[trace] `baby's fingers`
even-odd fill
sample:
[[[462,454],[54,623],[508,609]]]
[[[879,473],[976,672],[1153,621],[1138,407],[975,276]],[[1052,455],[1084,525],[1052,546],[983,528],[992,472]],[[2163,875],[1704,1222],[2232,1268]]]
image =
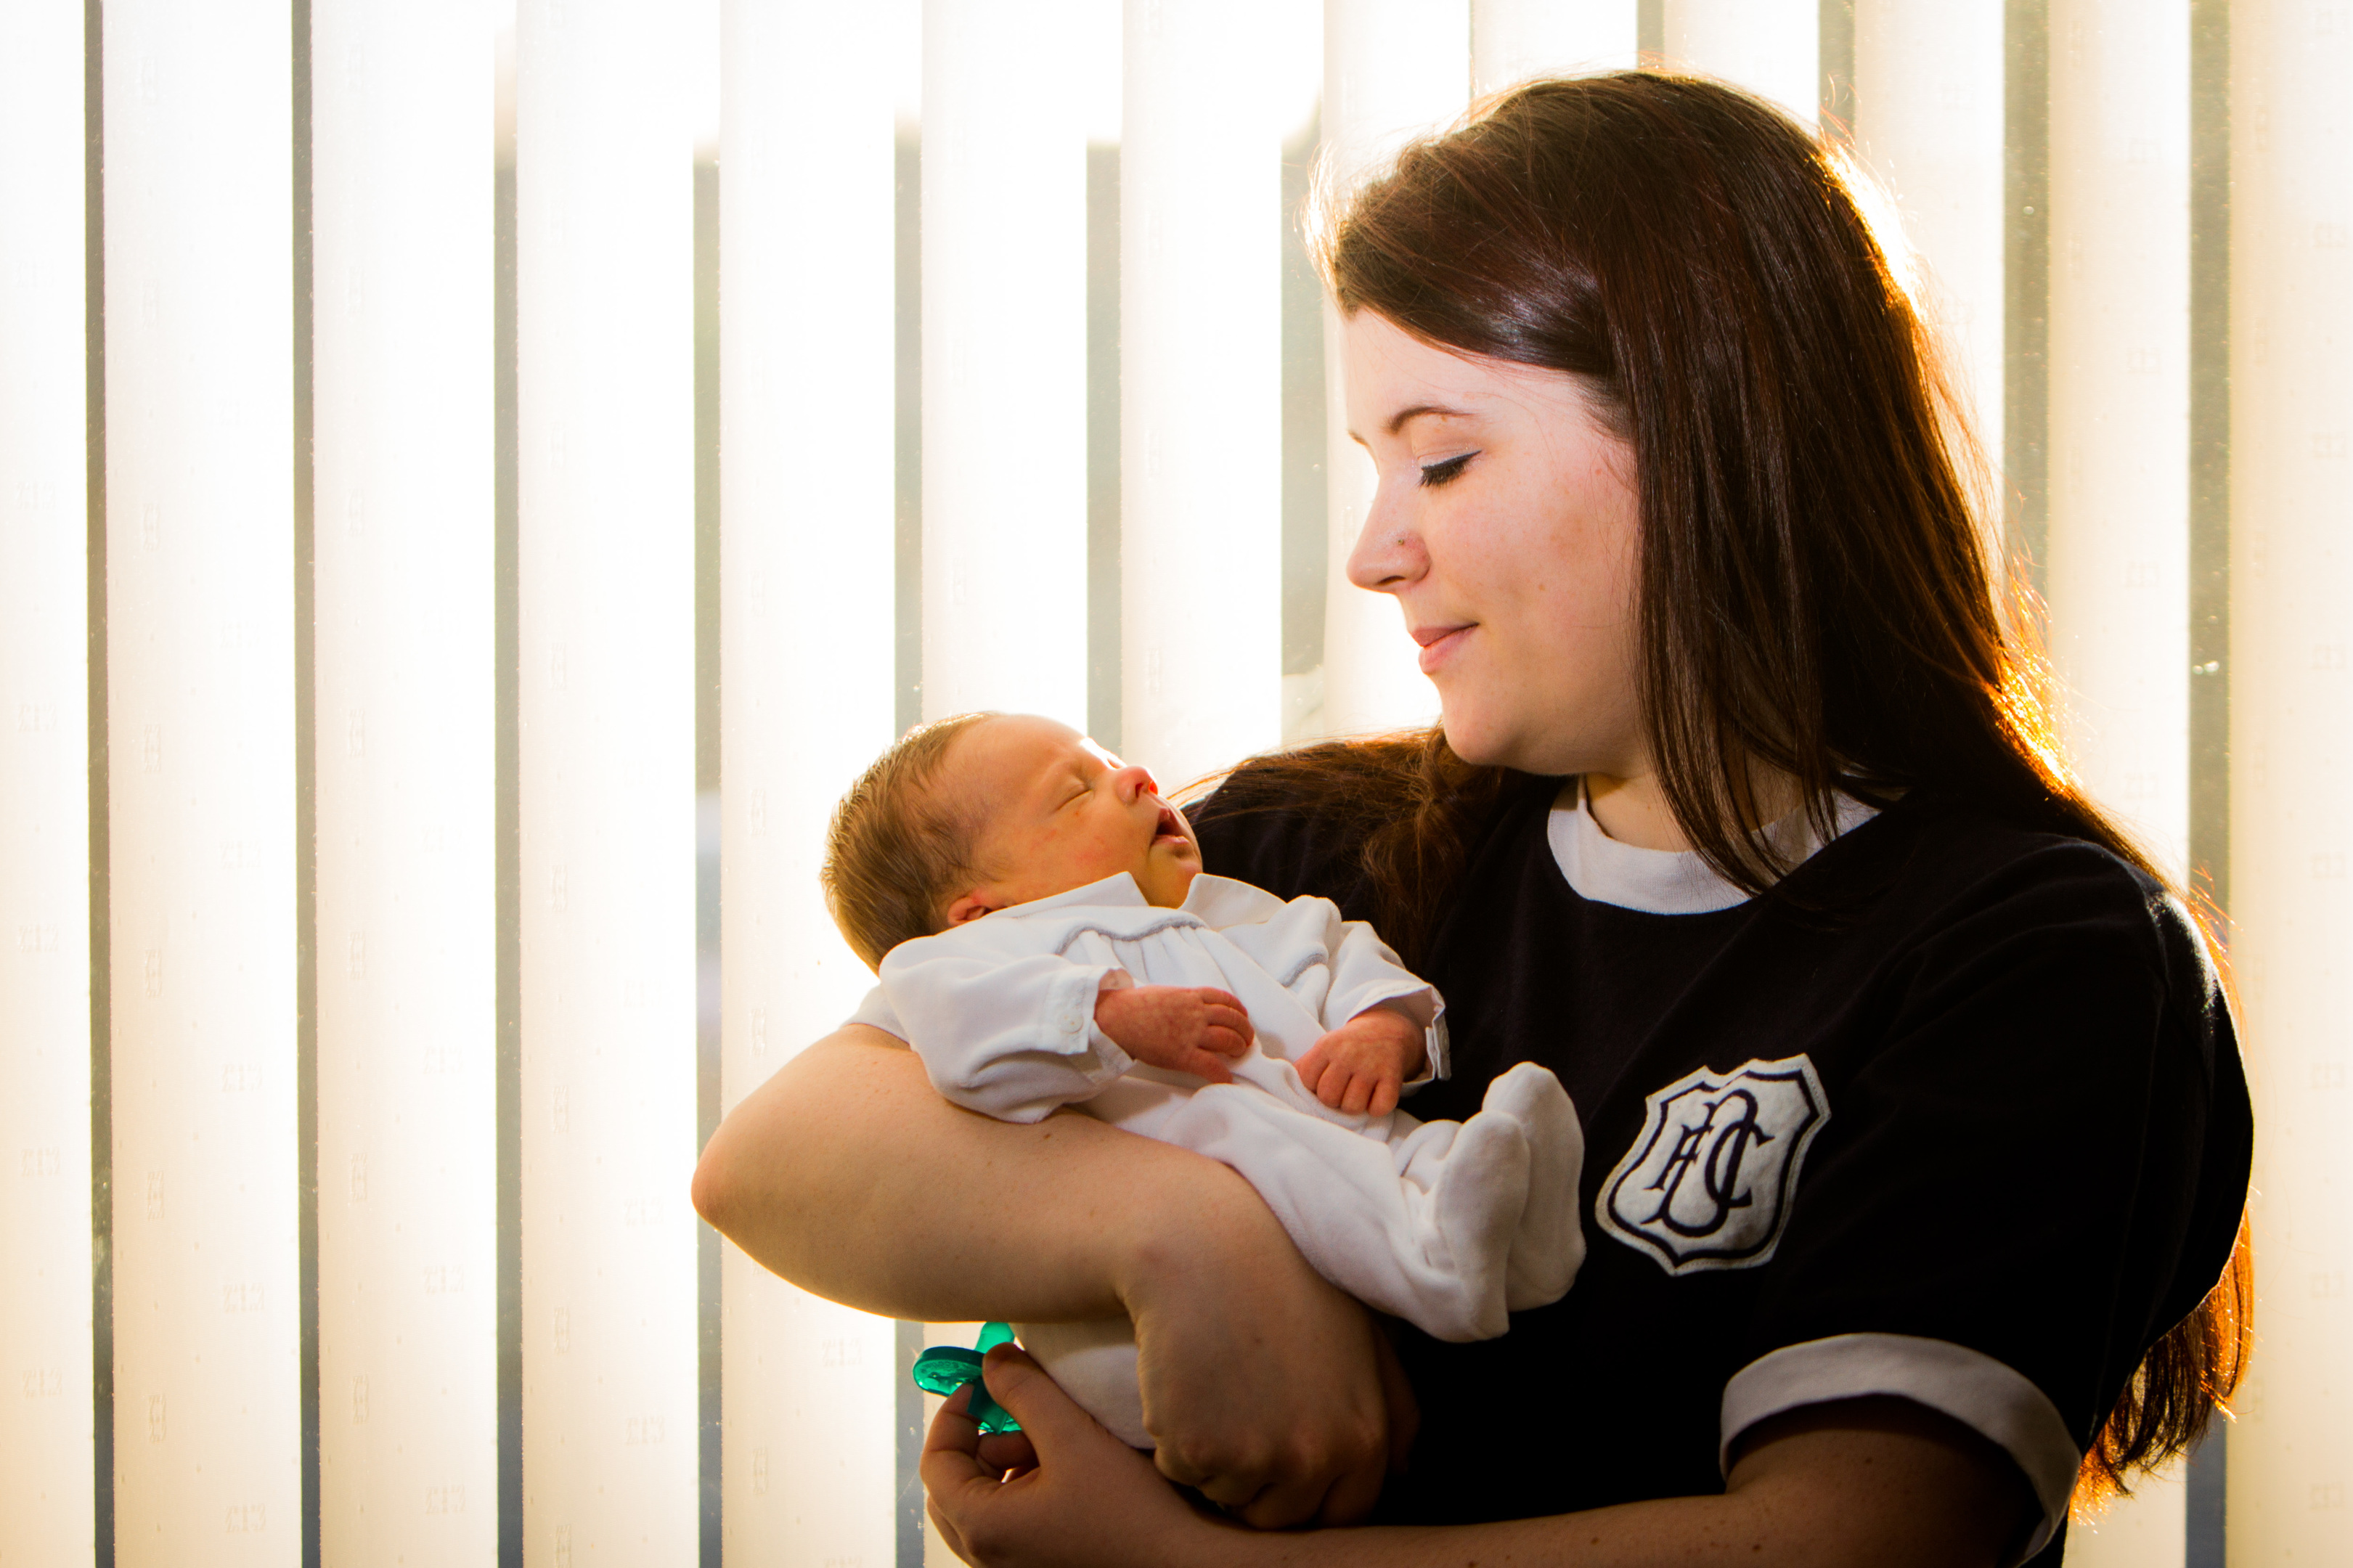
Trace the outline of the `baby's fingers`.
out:
[[[1229,1055],[1239,1056],[1247,1051],[1255,1035],[1246,1009],[1237,997],[1229,993],[1213,988],[1199,988],[1198,994],[1206,1005],[1206,1016],[1213,1033],[1222,1032],[1237,1042],[1229,1050],[1222,1041],[1208,1047]]]
[[[1183,1047],[1173,1066],[1177,1070],[1196,1075],[1213,1084],[1228,1084],[1233,1081],[1232,1075],[1222,1057],[1197,1045]]]
[[[1369,1099],[1368,1109],[1370,1114],[1377,1117],[1388,1114],[1396,1110],[1400,1095],[1401,1084],[1399,1079],[1384,1074],[1377,1080]]]
[[[1356,1077],[1356,1069],[1344,1059],[1334,1059],[1325,1064],[1315,1083],[1311,1086],[1320,1102],[1332,1109],[1342,1110]]]
[[[1320,1042],[1300,1057],[1293,1066],[1303,1086],[1311,1092],[1320,1094],[1319,1084],[1331,1064],[1332,1059]]]

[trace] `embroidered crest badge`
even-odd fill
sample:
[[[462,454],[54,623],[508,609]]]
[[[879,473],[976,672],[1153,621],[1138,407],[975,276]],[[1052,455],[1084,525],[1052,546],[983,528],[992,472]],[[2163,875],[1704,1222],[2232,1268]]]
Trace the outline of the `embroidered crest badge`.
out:
[[[1597,1203],[1597,1220],[1606,1232],[1653,1258],[1671,1275],[1760,1266],[1771,1258],[1785,1227],[1807,1147],[1830,1117],[1827,1098],[1809,1058],[1802,1054],[1777,1061],[1751,1060],[1726,1075],[1701,1068],[1648,1096],[1646,1125],[1604,1184]]]

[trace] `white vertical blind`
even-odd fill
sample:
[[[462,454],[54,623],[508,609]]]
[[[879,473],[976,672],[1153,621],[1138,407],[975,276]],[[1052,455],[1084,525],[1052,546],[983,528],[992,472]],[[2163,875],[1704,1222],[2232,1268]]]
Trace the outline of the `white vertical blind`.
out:
[[[1468,100],[1470,68],[1469,9],[1464,0],[1325,0],[1323,132],[1329,177],[1343,189],[1384,163],[1409,138],[1439,130],[1461,113]],[[1430,722],[1439,707],[1393,599],[1350,584],[1345,571],[1373,498],[1375,473],[1367,456],[1347,433],[1340,321],[1327,302],[1324,310],[1327,425],[1328,581],[1321,713],[1314,727],[1325,734],[1345,734]]]
[[[295,1563],[301,1554],[296,1063],[290,17],[284,5],[114,0],[103,11],[113,1181],[116,1552],[124,1564]]]
[[[1475,93],[1492,92],[1540,75],[1582,70],[1632,68],[1636,65],[1639,47],[1639,6],[1636,0],[1472,0],[1472,78]]]
[[[81,6],[0,3],[0,1559],[85,1562],[111,1486],[123,1563],[292,1565],[301,1555],[294,584],[314,568],[316,610],[320,1433],[322,1546],[328,1562],[485,1562],[495,1553],[490,0],[313,0],[314,276],[298,279],[290,16],[282,5],[112,0],[103,9],[114,1476],[92,1477]],[[541,1568],[688,1560],[696,1550],[690,118],[684,51],[724,6],[726,900],[723,1099],[731,1103],[847,1012],[864,984],[814,885],[824,815],[889,737],[893,693],[892,98],[907,37],[892,8],[818,0],[521,0],[519,700],[521,724],[525,1559]],[[901,0],[924,15],[924,710],[1086,710],[1085,161],[1090,125],[1123,89],[1124,695],[1126,747],[1174,784],[1277,733],[1277,92],[1281,17],[1233,0]],[[2233,1551],[2257,1563],[2342,1557],[2353,1211],[2334,1166],[2349,1075],[2341,972],[2353,944],[2353,567],[2343,536],[2353,402],[2353,33],[2341,7],[2235,0],[2232,43],[2232,912],[2251,1050],[2264,1265],[2254,1373],[2231,1438]],[[2050,608],[2072,740],[2092,787],[2178,868],[2186,849],[2188,1],[2050,0]],[[736,1557],[891,1562],[898,1552],[891,1325],[725,1262],[726,1549]],[[2004,415],[2001,8],[1854,0],[1855,132],[1893,189],[1997,457]],[[1628,63],[1633,0],[1316,0],[1324,9],[1324,126],[1339,184],[1482,91],[1544,71]],[[1332,576],[1320,714],[1306,727],[1340,733],[1427,720],[1437,709],[1392,603],[1338,581],[1370,489],[1330,360]],[[1662,0],[1671,62],[1743,82],[1811,120],[1822,11],[1814,0]],[[2182,1560],[2182,1492],[2144,1488],[2078,1533],[2083,1565]],[[294,555],[292,322],[310,287],[316,346],[314,564]],[[1124,79],[1086,68],[1125,17]]]
[[[2005,98],[2003,13],[1991,5],[1922,5],[1903,0],[1858,0],[1854,14],[1855,149],[1869,170],[1887,185],[1899,204],[1906,234],[1924,268],[1915,279],[1915,296],[1942,331],[1951,371],[1973,405],[1977,434],[1998,469],[2002,453],[2005,367]]]
[[[408,0],[398,7],[319,0],[311,5],[318,1030],[320,1463],[322,1552],[332,1563],[491,1563],[497,1552],[496,1168],[492,335],[492,187],[485,168],[494,114],[491,18],[485,0]]]
[[[90,1238],[90,1057],[86,572],[83,90],[81,15],[77,7],[0,5],[0,1076],[9,1087],[0,1104],[0,1510],[11,1556],[56,1565],[93,1561]]]
[[[2343,1562],[2353,1464],[2343,1417],[2353,1396],[2353,1209],[2344,1171],[2344,1131],[2353,1081],[2345,1012],[2348,954],[2353,954],[2353,556],[2345,529],[2353,399],[2344,363],[2353,335],[2353,28],[2343,12],[2274,0],[2241,0],[2232,6],[2232,912],[2238,931],[2232,952],[2252,1054],[2258,1140],[2253,1180],[2260,1342],[2229,1447],[2231,1557],[2237,1563]]]
[[[2063,690],[2070,750],[2087,785],[2103,804],[2118,812],[2173,875],[2186,870],[2188,826],[2188,363],[2189,24],[2187,0],[2054,0],[2051,12],[2050,194],[2049,564],[2050,650]]]
[[[872,979],[827,918],[817,879],[828,816],[838,796],[892,737],[894,694],[894,121],[887,48],[896,38],[885,8],[815,0],[728,0],[723,17],[722,243],[722,479],[723,1101],[729,1110],[804,1045],[835,1029]],[[728,1245],[723,1254],[723,1530],[729,1562],[891,1563],[896,1493],[892,1324],[797,1291]]]
[[[1040,712],[1083,730],[1087,712],[1085,125],[1074,104],[1079,0],[924,0],[923,92],[923,713],[927,720],[985,707]]]
[[[1664,0],[1664,53],[1669,68],[1694,70],[1725,79],[1765,97],[1810,124],[1819,115],[1819,0]]]
[[[683,1202],[695,1152],[691,132],[682,103],[682,31],[661,15],[616,0],[523,0],[517,37],[518,594],[521,854],[522,1288],[524,1544],[533,1563],[687,1562],[697,1550],[696,1268],[692,1215]]]
[[[1281,135],[1274,88],[1275,18],[1265,0],[1126,0],[1121,232],[1123,751],[1155,771],[1165,790],[1276,744],[1281,737]]]

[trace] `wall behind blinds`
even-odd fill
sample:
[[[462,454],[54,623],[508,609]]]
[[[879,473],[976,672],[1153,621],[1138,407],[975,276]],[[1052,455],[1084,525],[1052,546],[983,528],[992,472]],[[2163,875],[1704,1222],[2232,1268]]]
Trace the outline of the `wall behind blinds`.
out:
[[[668,13],[609,0],[522,0],[513,66],[518,389],[516,675],[501,696],[493,648],[491,0],[0,5],[0,1562],[294,1562],[314,1521],[328,1561],[913,1563],[921,1554],[901,1382],[912,1327],[866,1318],[790,1290],[729,1249],[722,1285],[725,1415],[718,1474],[699,1475],[692,1223],[683,1205],[694,1149],[692,160],[681,99],[723,68],[719,419],[723,795],[723,1100],[731,1105],[853,1006],[865,977],[830,930],[812,883],[831,801],[892,731],[904,675],[928,717],[984,704],[1120,716],[1125,749],[1169,784],[1281,732],[1283,604],[1324,601],[1320,679],[1294,659],[1293,734],[1337,733],[1426,720],[1435,709],[1392,606],[1341,577],[1369,491],[1335,363],[1286,384],[1285,333],[1337,335],[1284,290],[1282,138],[1299,124],[1288,79],[1323,79],[1320,137],[1343,186],[1400,141],[1534,71],[1631,60],[1638,40],[1817,115],[1886,184],[1994,463],[1998,505],[2047,588],[2052,653],[2087,778],[2174,866],[2223,842],[2196,803],[2229,801],[2235,957],[2256,1071],[2263,1342],[2232,1449],[2232,1536],[2244,1561],[2338,1561],[2352,1446],[2335,1432],[2351,1342],[2337,1110],[2345,1092],[2345,153],[2352,23],[2337,8],[2232,0],[2227,310],[2191,314],[2223,239],[2193,231],[2192,29],[2221,0],[708,0]],[[2188,742],[2199,365],[2231,364],[2229,778],[2194,776]],[[2220,1525],[2166,1484],[2070,1543],[2077,1563],[2220,1563]],[[494,871],[522,863],[519,1103],[497,1114]],[[1278,547],[1285,484],[1318,487],[1329,527],[1321,553]],[[1279,443],[1283,409],[1303,394],[1328,400],[1320,472]],[[522,1392],[501,1410],[494,1306],[520,1290]],[[298,412],[315,427],[313,558],[297,559]],[[315,1071],[316,1233],[305,1237],[302,1075]],[[316,801],[315,909],[299,900],[297,799]],[[86,453],[103,452],[103,552],[84,555]],[[305,1245],[315,1245],[320,1340],[307,1364],[300,1329]],[[292,180],[307,159],[315,246],[298,276]],[[521,1170],[521,1233],[500,1237],[495,1173]],[[315,759],[296,752],[298,674],[314,683]],[[298,300],[314,326],[310,405],[298,410]],[[304,953],[316,964],[316,1061],[297,1019]],[[892,474],[917,466],[921,530],[901,527]],[[502,779],[492,714],[519,714],[518,763]],[[524,1420],[518,1500],[495,1434]],[[93,1334],[90,1238],[113,1267]],[[103,333],[86,333],[83,279],[103,275]],[[296,636],[298,582],[316,608],[312,667]],[[82,429],[85,377],[102,373],[102,426]],[[111,868],[93,927],[87,847]],[[102,246],[86,252],[84,190],[98,191]],[[518,843],[492,820],[501,789],[519,800]],[[89,660],[89,563],[106,615]],[[303,1380],[317,1380],[315,1446],[302,1430]]]

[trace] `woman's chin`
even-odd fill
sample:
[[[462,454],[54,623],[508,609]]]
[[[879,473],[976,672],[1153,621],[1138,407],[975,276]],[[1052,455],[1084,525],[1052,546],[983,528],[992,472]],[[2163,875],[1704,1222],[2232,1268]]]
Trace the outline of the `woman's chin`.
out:
[[[1527,748],[1514,743],[1521,738],[1506,727],[1482,721],[1476,713],[1465,713],[1453,706],[1442,710],[1440,722],[1450,747],[1462,760],[1475,766],[1525,767],[1520,756]]]

